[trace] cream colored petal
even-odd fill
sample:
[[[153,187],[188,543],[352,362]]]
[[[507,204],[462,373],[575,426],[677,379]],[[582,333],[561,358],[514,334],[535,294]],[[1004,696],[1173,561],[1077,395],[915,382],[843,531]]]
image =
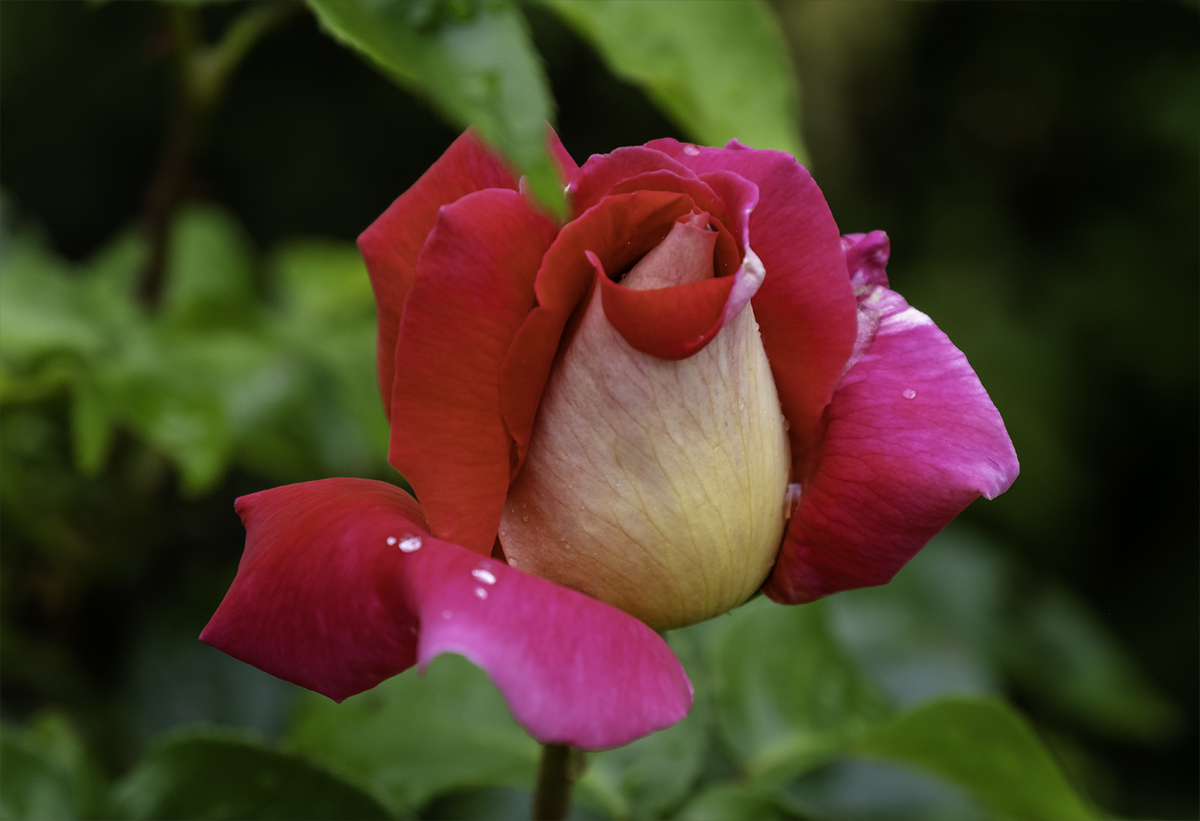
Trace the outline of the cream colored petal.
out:
[[[721,614],[743,602],[761,586],[775,559],[784,528],[789,452],[778,397],[751,308],[747,307],[697,354],[681,361],[663,361],[632,349],[608,322],[595,292],[577,333],[555,366],[542,401],[525,465],[509,492],[499,536],[512,565],[583,592],[630,613],[656,629],[677,628]],[[623,284],[639,286],[636,267]],[[658,275],[650,287],[664,287]]]

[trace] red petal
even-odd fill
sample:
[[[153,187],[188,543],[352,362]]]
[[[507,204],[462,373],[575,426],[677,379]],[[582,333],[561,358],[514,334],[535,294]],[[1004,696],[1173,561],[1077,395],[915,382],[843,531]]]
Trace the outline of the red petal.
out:
[[[616,185],[648,172],[667,171],[680,178],[697,179],[695,175],[684,166],[662,153],[647,147],[636,146],[619,148],[609,154],[592,156],[585,163],[568,188],[572,214],[582,214],[595,205]]]
[[[692,689],[681,666],[658,635],[633,618],[609,606],[428,535],[415,501],[393,485],[365,480],[333,479],[273,489],[238,499],[237,508],[247,527],[247,547],[234,582],[200,639],[266,671],[339,700],[367,689],[419,661],[422,665],[443,652],[461,653],[486,671],[505,697],[515,717],[538,741],[573,744],[586,750],[618,746],[679,721],[691,707]]]
[[[400,590],[404,553],[396,546],[402,539],[427,533],[425,523],[416,502],[401,490],[383,482],[353,479],[331,479],[276,488],[237,499],[236,508],[247,530],[246,547],[232,586],[200,637],[202,641],[271,674],[319,692],[337,701],[370,688],[416,663],[418,621]]]
[[[517,183],[502,164],[475,137],[473,131],[467,131],[456,140],[428,171],[359,236],[358,245],[366,263],[375,293],[377,309],[377,374],[385,411],[390,418],[396,342],[401,315],[406,297],[413,284],[418,256],[428,234],[435,224],[439,208],[475,191],[492,188],[517,189]]]
[[[556,232],[549,220],[531,210],[520,193],[494,189],[473,193],[443,208],[417,263],[417,277],[406,302],[397,342],[390,461],[414,487],[434,534],[485,554],[492,550],[510,477],[512,447],[500,406],[500,369],[515,335],[534,305],[534,276]]]
[[[760,198],[750,217],[750,242],[765,268],[766,278],[752,302],[790,431],[796,475],[802,474],[806,452],[815,440],[822,413],[831,398],[853,348],[856,330],[855,305],[837,227],[822,194],[805,169],[786,153],[751,149],[732,141],[726,149],[699,148],[669,140],[656,140],[646,146],[665,153],[700,175],[729,170],[757,184]]]
[[[730,172],[723,172],[707,175],[702,179],[686,178],[669,171],[660,170],[642,173],[613,185],[608,192],[608,196],[642,190],[674,192],[688,195],[700,210],[710,213],[718,233],[715,270],[719,276],[735,273],[749,245],[748,232],[749,215],[757,202],[758,194],[757,186]]]
[[[524,321],[504,362],[501,387],[501,400],[508,431],[518,446],[516,470],[523,459],[543,391],[568,320],[593,285],[594,270],[585,252],[592,251],[607,270],[622,272],[665,238],[677,218],[691,212],[695,205],[690,197],[675,193],[646,191],[610,196],[563,228],[544,258],[535,283],[537,306]]]
[[[627,343],[636,350],[666,360],[677,360],[689,357],[707,345],[722,327],[726,303],[736,281],[735,277],[710,278],[672,287],[637,290],[615,283],[607,276],[599,259],[589,251],[587,256],[593,265],[606,318]]]
[[[896,293],[877,285],[863,296],[863,310],[878,312],[877,329],[869,348],[843,379],[827,412],[828,426],[810,476],[805,478],[799,508],[793,517],[776,567],[764,591],[773,599],[785,603],[807,602],[840,590],[886,583],[925,543],[980,494],[991,499],[1008,488],[1018,473],[1019,464],[1001,418],[966,359],[928,317],[912,308]]]
[[[547,127],[547,149],[558,173],[564,184],[569,184],[577,175],[580,168],[563,145],[558,135],[553,128]]]

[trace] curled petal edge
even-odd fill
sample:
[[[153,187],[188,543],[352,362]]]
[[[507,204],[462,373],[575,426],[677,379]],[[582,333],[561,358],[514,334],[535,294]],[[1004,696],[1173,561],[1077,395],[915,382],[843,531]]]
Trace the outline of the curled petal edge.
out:
[[[661,637],[637,620],[612,607],[430,535],[416,501],[401,490],[382,481],[331,479],[271,489],[239,499],[236,506],[247,528],[247,546],[233,584],[200,639],[271,674],[320,692],[338,701],[365,690],[417,663],[423,666],[443,652],[460,653],[485,670],[505,698],[517,721],[542,743],[568,743],[588,750],[616,747],[673,724],[687,715],[693,690],[681,666]]]
[[[805,603],[841,590],[887,583],[925,544],[977,497],[993,498],[1007,490],[1020,471],[1017,457],[998,411],[966,359],[926,315],[909,306],[899,294],[877,284],[860,298],[861,312],[877,316],[869,347],[843,378],[825,414],[826,431],[809,471],[803,477],[799,506],[789,525],[776,567],[763,592],[780,603]]]

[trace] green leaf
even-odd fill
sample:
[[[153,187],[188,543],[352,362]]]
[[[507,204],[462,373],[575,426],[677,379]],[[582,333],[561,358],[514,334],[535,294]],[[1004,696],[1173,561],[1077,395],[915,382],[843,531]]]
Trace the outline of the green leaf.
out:
[[[102,393],[93,381],[85,376],[76,382],[71,407],[71,427],[75,453],[76,465],[81,472],[88,475],[97,475],[104,466],[112,439],[112,418]]]
[[[679,630],[669,635],[670,645],[682,662],[696,690],[693,707],[684,719],[671,727],[616,749],[588,754],[586,769],[577,785],[576,798],[616,819],[644,819],[665,817],[689,796],[704,764],[712,722],[711,694],[705,688],[707,673],[702,667],[696,631]]]
[[[578,786],[580,800],[589,792],[596,800],[615,819],[642,819],[662,817],[687,797],[700,773],[707,741],[705,724],[698,718],[690,715],[676,725],[616,749],[587,755],[587,768]]]
[[[737,784],[718,784],[704,790],[685,805],[675,818],[681,821],[787,821],[804,818],[789,809],[785,802],[768,792]]]
[[[288,382],[290,393],[272,418],[263,420],[242,437],[238,451],[239,463],[286,482],[310,477],[314,474],[395,477],[384,458],[388,448],[389,427],[379,399],[375,361],[375,305],[366,269],[353,243],[307,240],[286,243],[273,252],[268,269],[268,285],[278,304],[270,324],[271,342],[279,356],[273,372],[277,383]]]
[[[91,318],[85,292],[81,285],[81,278],[61,259],[22,238],[15,237],[10,240],[16,247],[5,252],[0,270],[0,354],[9,368],[18,361],[24,363],[57,353],[67,353],[77,356],[87,355],[103,348],[105,344],[103,332]]]
[[[889,710],[873,686],[864,679],[828,633],[822,604],[782,607],[761,596],[716,622],[710,649],[719,729],[752,783],[769,785],[782,782],[826,761],[848,746],[854,738],[888,715]]]
[[[962,788],[1001,817],[1031,821],[1058,819],[1091,819],[1096,817],[1068,782],[1055,760],[1025,719],[1004,703],[994,699],[945,698],[911,711],[857,740],[853,753],[867,758],[881,758],[911,766],[942,777]]]
[[[901,706],[914,705],[945,694],[997,694],[1006,677],[1015,681],[1024,696],[1036,698],[1044,707],[1106,735],[1146,743],[1162,740],[1179,730],[1180,714],[1147,676],[1132,653],[1108,629],[1101,618],[1067,590],[1043,579],[1029,578],[1005,551],[956,522],[936,537],[886,586],[845,592],[829,600],[829,607],[835,632],[864,668],[885,685]]]
[[[287,242],[275,249],[270,262],[271,280],[287,316],[310,327],[317,325],[323,329],[349,326],[374,325],[375,306],[373,293],[365,265],[357,249],[352,243],[329,240],[306,239]]]
[[[199,494],[218,481],[229,459],[234,444],[233,413],[241,403],[254,403],[267,383],[258,377],[269,364],[269,351],[260,341],[243,333],[231,332],[166,335],[154,328],[128,339],[125,355],[111,364],[107,372],[113,404],[119,409],[122,420],[174,462],[181,472],[185,494]]]
[[[123,817],[133,819],[321,819],[339,818],[388,819],[386,810],[365,793],[295,755],[283,753],[239,734],[207,730],[176,736],[154,748],[114,792],[114,809]]]
[[[1025,595],[1002,654],[1010,673],[1024,686],[1030,688],[1059,710],[1110,736],[1149,743],[1169,738],[1180,729],[1181,717],[1177,709],[1153,686],[1132,655],[1082,601],[1063,588],[1049,587],[1034,596]]]
[[[564,212],[561,186],[546,150],[546,127],[553,118],[553,103],[548,83],[530,39],[526,23],[513,3],[500,0],[481,2],[456,2],[449,0],[307,0],[324,29],[337,40],[363,54],[401,86],[427,99],[445,118],[459,126],[472,125],[525,175],[535,196],[557,216]]]
[[[172,226],[165,288],[160,316],[165,326],[205,329],[244,325],[253,319],[256,300],[253,286],[253,252],[238,223],[227,213],[215,207],[192,204],[181,208]]]
[[[422,811],[421,818],[442,821],[478,821],[483,818],[489,821],[527,821],[531,818],[532,798],[532,789],[504,788],[480,788],[453,792],[438,797]],[[580,818],[575,814],[570,814],[570,818]]]
[[[433,660],[423,678],[415,668],[339,705],[319,696],[309,695],[302,701],[289,738],[294,747],[372,793],[399,817],[413,812],[438,794],[469,788],[532,785],[538,765],[539,747],[512,719],[502,698],[483,672],[460,656],[446,655]]]
[[[786,151],[803,163],[808,161],[799,136],[799,91],[782,32],[768,4],[759,0],[658,0],[642,3],[613,0],[542,0],[600,52],[613,74],[642,86],[650,98],[697,142],[720,147],[735,138],[755,148]]]
[[[21,730],[6,726],[0,727],[0,758],[3,768],[3,788],[0,792],[0,819],[56,820],[91,817],[95,813],[103,786],[97,770],[70,724],[60,714],[49,712],[36,716],[28,728]]]

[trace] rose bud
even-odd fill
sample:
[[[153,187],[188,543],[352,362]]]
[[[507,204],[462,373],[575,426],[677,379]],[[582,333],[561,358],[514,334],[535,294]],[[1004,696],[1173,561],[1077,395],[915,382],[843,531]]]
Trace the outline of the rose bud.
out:
[[[760,588],[776,558],[785,522],[785,498],[790,460],[784,419],[752,309],[748,303],[703,349],[680,361],[660,359],[632,348],[606,318],[598,280],[574,337],[562,348],[544,393],[524,466],[509,491],[499,537],[511,565],[606,601],[659,630],[686,625],[727,612]],[[707,228],[707,213],[676,221],[667,237],[627,272],[618,287],[640,290],[661,289],[712,279],[716,232]]]
[[[262,669],[340,700],[446,651],[464,655],[489,673],[520,723],[538,740],[595,749],[620,745],[676,722],[689,710],[693,690],[658,631],[725,613],[760,590],[777,602],[795,605],[845,589],[884,583],[974,498],[1002,494],[1019,468],[1002,420],[965,358],[929,319],[887,286],[888,239],[882,232],[841,236],[821,193],[804,168],[788,155],[732,143],[720,150],[664,140],[591,158],[579,169],[552,134],[549,139],[571,202],[567,222],[556,225],[531,203],[507,168],[468,132],[360,237],[378,308],[378,378],[392,434],[389,460],[409,481],[421,503],[387,483],[342,478],[277,488],[237,500],[248,542],[236,579],[201,639]]]

